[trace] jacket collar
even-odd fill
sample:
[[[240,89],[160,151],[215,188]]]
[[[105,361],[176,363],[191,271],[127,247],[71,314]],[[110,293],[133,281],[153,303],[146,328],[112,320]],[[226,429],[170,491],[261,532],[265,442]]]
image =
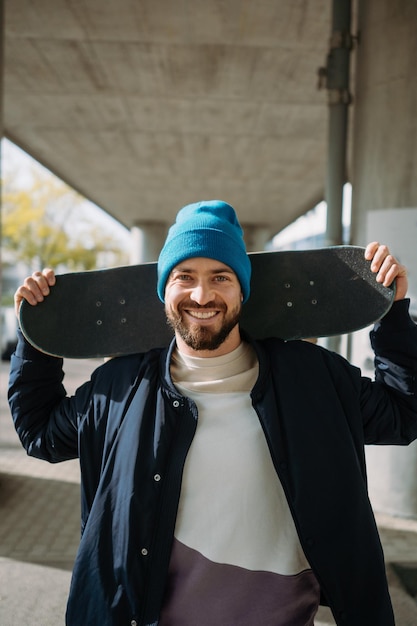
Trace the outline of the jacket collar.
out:
[[[241,335],[242,339],[251,345],[255,351],[259,362],[259,373],[258,378],[252,390],[251,395],[255,397],[262,392],[270,368],[268,355],[261,341],[255,340],[247,333],[241,329]],[[173,383],[170,372],[170,366],[173,352],[176,347],[176,341],[174,337],[169,346],[161,351],[159,368],[163,385],[172,395],[181,396]]]

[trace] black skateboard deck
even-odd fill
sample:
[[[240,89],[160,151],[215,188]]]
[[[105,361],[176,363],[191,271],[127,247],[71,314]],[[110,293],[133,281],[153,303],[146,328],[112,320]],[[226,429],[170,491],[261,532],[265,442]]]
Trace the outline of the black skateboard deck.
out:
[[[243,307],[241,327],[253,337],[259,339],[274,336],[288,340],[345,334],[366,327],[379,319],[390,309],[394,296],[394,287],[387,288],[377,283],[368,263],[364,258],[364,248],[352,246],[337,246],[305,251],[263,252],[250,254],[252,265],[251,296]],[[145,351],[152,348],[168,345],[174,334],[166,322],[163,305],[156,295],[157,267],[154,263],[109,269],[59,275],[50,295],[40,304],[34,307],[23,301],[20,318],[22,331],[32,345],[48,354],[70,358],[86,358],[112,356]]]

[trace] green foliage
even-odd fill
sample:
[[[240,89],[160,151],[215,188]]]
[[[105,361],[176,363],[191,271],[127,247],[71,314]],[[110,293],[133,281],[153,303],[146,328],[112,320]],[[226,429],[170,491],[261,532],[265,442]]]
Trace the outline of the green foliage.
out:
[[[2,220],[2,244],[6,259],[13,262],[23,262],[31,272],[45,267],[60,268],[76,271],[96,269],[101,253],[107,253],[107,259],[112,258],[112,265],[123,264],[126,260],[121,245],[113,236],[85,218],[83,208],[83,199],[58,179],[35,174],[32,185],[24,189],[18,189],[13,179],[4,181]]]

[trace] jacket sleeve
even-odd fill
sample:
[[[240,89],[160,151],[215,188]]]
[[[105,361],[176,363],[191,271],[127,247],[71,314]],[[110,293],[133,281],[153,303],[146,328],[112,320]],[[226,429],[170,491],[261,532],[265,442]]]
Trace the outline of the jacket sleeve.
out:
[[[16,351],[11,360],[8,397],[15,428],[23,446],[29,455],[52,462],[56,462],[76,458],[78,454],[78,436],[76,403],[67,397],[62,381],[64,376],[62,359],[46,355],[33,348],[23,337],[19,330],[19,339]]]
[[[375,325],[370,335],[371,343],[375,356],[375,382],[371,383],[367,379],[363,379],[362,392],[362,405],[366,443],[393,444],[407,445],[417,437],[417,327],[409,315],[409,300],[405,299],[394,303],[387,315]]]

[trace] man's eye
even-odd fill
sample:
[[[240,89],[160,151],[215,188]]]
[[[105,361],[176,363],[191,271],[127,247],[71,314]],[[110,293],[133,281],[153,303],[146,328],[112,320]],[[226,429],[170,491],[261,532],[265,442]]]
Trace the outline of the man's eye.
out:
[[[217,275],[215,278],[216,281],[219,282],[223,282],[228,280],[228,277],[224,275]]]

